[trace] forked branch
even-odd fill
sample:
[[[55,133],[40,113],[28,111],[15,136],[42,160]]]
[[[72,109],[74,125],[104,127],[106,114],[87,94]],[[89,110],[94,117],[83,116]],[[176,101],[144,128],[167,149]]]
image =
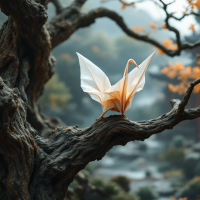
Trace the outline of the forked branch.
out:
[[[161,0],[160,1],[162,5],[160,6],[164,11],[166,15],[165,21],[166,25],[166,28],[170,31],[174,32],[176,37],[176,42],[178,46],[177,50],[172,50],[168,49],[162,44],[158,41],[152,38],[147,35],[137,33],[127,26],[123,19],[119,14],[112,10],[105,8],[98,8],[87,13],[86,14],[80,13],[80,9],[87,0],[77,0],[72,3],[72,5],[66,8],[60,15],[56,16],[48,26],[48,30],[52,38],[52,44],[53,48],[70,37],[76,30],[80,28],[89,26],[95,22],[95,20],[101,17],[107,17],[114,21],[127,35],[136,39],[142,41],[149,43],[160,49],[169,56],[173,57],[179,55],[183,50],[188,49],[192,49],[196,47],[200,46],[200,40],[193,43],[182,42],[180,38],[180,31],[173,26],[169,25],[169,19],[172,18],[176,20],[181,20],[188,15],[192,15],[199,16],[199,14],[194,12],[185,14],[180,18],[178,18],[172,13],[168,13],[167,7],[175,1],[169,2],[171,3],[166,4]],[[138,3],[137,1],[133,1],[133,3]]]
[[[116,22],[119,27],[129,36],[141,41],[143,41],[151,44],[161,49],[168,55],[172,57],[178,55],[180,55],[181,51],[185,49],[190,49],[200,46],[200,40],[194,43],[185,43],[187,42],[181,43],[180,38],[180,34],[178,30],[173,27],[169,25],[168,21],[168,17],[166,20],[168,29],[174,32],[175,32],[177,38],[178,48],[179,49],[173,50],[167,49],[166,47],[159,42],[146,35],[139,34],[130,29],[126,24],[121,16],[115,12],[111,10],[104,8],[99,8],[94,10],[89,12],[89,13],[84,15],[81,20],[82,24],[81,26],[89,26],[92,22],[93,24],[94,20],[100,17],[107,17]]]
[[[51,37],[52,37],[52,44],[53,48],[70,37],[76,30],[80,28],[89,26],[94,23],[96,19],[103,17],[107,17],[114,21],[127,35],[136,39],[142,41],[149,43],[160,49],[168,55],[172,57],[180,55],[181,51],[187,49],[192,49],[196,47],[200,46],[200,40],[193,43],[181,42],[180,35],[179,31],[175,28],[169,25],[168,20],[174,16],[167,13],[166,9],[162,8],[166,11],[167,18],[166,16],[166,25],[169,30],[175,33],[177,41],[178,47],[176,50],[172,50],[168,49],[162,44],[158,41],[146,35],[139,34],[130,29],[119,14],[112,10],[105,8],[98,8],[91,11],[85,14],[78,12],[74,10],[75,6],[80,5],[85,1],[77,1],[65,10],[60,16],[56,16],[52,21],[47,27]]]
[[[50,0],[50,2],[52,2],[56,8],[56,12],[57,14],[61,13],[61,12],[64,8],[61,3],[60,0]]]

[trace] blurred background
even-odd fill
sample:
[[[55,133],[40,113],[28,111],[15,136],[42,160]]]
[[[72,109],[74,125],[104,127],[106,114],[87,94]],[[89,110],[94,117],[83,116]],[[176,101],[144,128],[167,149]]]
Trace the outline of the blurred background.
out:
[[[149,120],[157,117],[171,110],[170,99],[182,99],[189,82],[200,77],[200,64],[198,55],[200,47],[190,50],[183,51],[180,56],[171,58],[151,45],[128,37],[112,20],[102,17],[89,27],[77,31],[65,42],[54,49],[52,53],[57,59],[55,73],[44,89],[43,95],[40,99],[41,111],[47,116],[58,117],[69,126],[77,124],[81,127],[89,127],[102,114],[102,106],[90,98],[88,94],[83,92],[80,86],[80,69],[76,52],[78,52],[90,60],[103,70],[109,78],[112,85],[121,79],[128,59],[132,58],[139,64],[153,52],[158,51],[151,61],[146,73],[146,83],[144,89],[135,95],[131,109],[126,112],[126,116],[133,121]],[[179,124],[172,130],[167,130],[151,137],[143,142],[138,141],[130,142],[125,146],[117,146],[110,150],[102,160],[90,163],[82,172],[92,184],[105,190],[108,196],[104,197],[96,192],[90,192],[83,195],[76,194],[70,199],[100,200],[104,199],[123,200],[146,200],[157,199],[161,200],[186,198],[193,200],[200,199],[200,119],[186,121]],[[88,0],[83,7],[83,13],[100,6],[106,7],[114,10],[123,17],[128,26],[137,32],[147,34],[164,44],[167,48],[176,49],[175,35],[166,29],[164,23],[165,15],[164,11],[151,1],[147,1],[130,6],[126,6],[118,1],[113,1]],[[180,31],[182,41],[193,42],[199,40],[200,32],[199,24],[200,18],[193,16],[189,16],[180,21],[171,20],[170,24]],[[184,0],[178,0],[169,8],[171,12],[176,12],[176,16],[182,16],[188,1]],[[200,88],[196,87],[187,107],[195,107],[200,105]],[[49,21],[56,15],[54,6],[50,3],[48,9]],[[0,13],[0,26],[8,18]],[[64,6],[69,5],[72,1],[60,0]],[[76,180],[71,184],[71,188],[76,188],[79,184]],[[109,112],[105,116],[120,113]],[[132,63],[129,69],[133,69]]]

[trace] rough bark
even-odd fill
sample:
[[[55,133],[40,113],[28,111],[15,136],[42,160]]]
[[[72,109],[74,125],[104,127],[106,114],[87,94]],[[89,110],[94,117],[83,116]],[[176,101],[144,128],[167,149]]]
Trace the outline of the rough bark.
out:
[[[53,73],[53,68],[55,64],[55,60],[51,53],[51,45],[49,33],[44,25],[47,19],[47,14],[44,6],[46,2],[44,0],[42,5],[33,1],[19,0],[21,1],[1,1],[0,4],[1,9],[5,14],[9,16],[8,20],[4,24],[0,33],[0,75],[10,88],[17,87],[19,90],[23,99],[28,104],[28,119],[32,126],[37,128],[38,131],[43,135],[51,131],[45,124],[39,113],[37,102],[45,83],[49,80]]]
[[[122,116],[112,116],[98,120],[88,128],[82,130],[77,127],[61,127],[52,132],[52,125],[46,122],[40,113],[38,108],[37,101],[42,92],[43,86],[52,77],[55,60],[51,53],[52,48],[69,38],[71,34],[81,27],[88,26],[93,23],[96,18],[105,16],[114,20],[127,34],[136,38],[142,40],[159,45],[153,41],[140,36],[127,28],[121,17],[114,12],[106,9],[100,8],[87,14],[83,14],[79,11],[85,0],[77,0],[70,6],[66,8],[60,7],[58,0],[51,0],[57,7],[57,14],[47,27],[45,25],[47,18],[46,10],[49,0],[0,0],[0,8],[5,14],[9,16],[7,20],[0,31],[0,147],[0,200],[20,199],[25,200],[51,200],[49,199],[60,200],[66,196],[67,189],[76,174],[87,165],[90,161],[99,160],[104,156],[106,152],[116,145],[125,145],[127,142],[137,140],[144,140],[154,134],[159,133],[166,129],[170,129],[183,120],[190,120],[200,116],[200,107],[189,109],[184,109],[187,103],[194,87],[200,80],[194,81],[189,88],[183,100],[171,100],[172,110],[168,113],[149,121],[133,122]],[[171,52],[164,47],[163,51],[172,56],[179,54],[176,52]],[[47,138],[40,137],[48,134],[52,135]],[[196,45],[190,45],[186,48],[194,47]]]
[[[44,200],[53,199],[60,200],[64,198],[66,194],[68,186],[72,181],[75,175],[87,165],[90,161],[99,160],[115,145],[124,145],[130,141],[139,140],[143,141],[152,135],[163,131],[167,129],[171,129],[177,124],[185,120],[190,120],[200,116],[200,106],[192,109],[185,109],[193,89],[196,84],[200,83],[200,78],[192,83],[182,101],[176,100],[171,100],[172,110],[155,119],[147,121],[133,122],[129,120],[124,116],[118,115],[100,119],[88,128],[79,129],[78,126],[72,127],[61,127],[56,129],[49,138],[45,139],[39,136],[35,130],[31,127],[26,118],[26,105],[21,98],[17,89],[11,89],[0,79],[1,88],[0,97],[1,122],[0,143],[0,156],[1,166],[0,175],[1,179],[0,190],[1,199],[31,199],[38,200],[42,198]]]

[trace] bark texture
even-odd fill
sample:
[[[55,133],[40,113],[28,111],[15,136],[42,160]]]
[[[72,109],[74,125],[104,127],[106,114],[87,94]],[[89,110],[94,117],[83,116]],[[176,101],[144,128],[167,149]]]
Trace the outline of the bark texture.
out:
[[[187,91],[183,100],[171,100],[172,110],[168,113],[164,114],[156,119],[148,121],[132,122],[125,117],[118,115],[100,119],[88,128],[83,129],[79,129],[78,126],[72,127],[61,127],[56,129],[49,138],[44,138],[40,137],[27,121],[26,116],[26,105],[20,96],[18,89],[11,89],[0,78],[0,84],[1,88],[0,95],[1,126],[0,137],[0,163],[0,181],[0,199],[32,199],[37,200],[41,199],[46,200],[53,199],[60,200],[64,198],[66,194],[68,186],[72,181],[75,175],[87,165],[90,161],[99,160],[115,145],[124,145],[130,141],[139,140],[143,141],[152,135],[161,132],[166,129],[171,129],[181,121],[194,119],[200,116],[200,106],[192,109],[185,109],[193,89],[196,84],[200,83],[200,79],[193,82]]]
[[[155,134],[159,133],[166,129],[170,129],[180,122],[186,120],[190,120],[200,116],[200,106],[192,109],[185,109],[193,89],[200,81],[200,79],[194,81],[188,89],[183,100],[171,100],[172,110],[168,113],[164,114],[156,119],[148,121],[133,122],[122,116],[110,116],[99,120],[89,127],[81,130],[78,126],[72,127],[61,127],[52,131],[53,126],[45,120],[39,111],[37,101],[42,92],[44,85],[52,76],[55,60],[51,53],[52,48],[69,38],[71,34],[81,27],[89,26],[98,17],[108,17],[115,21],[128,35],[153,44],[158,45],[171,56],[178,55],[183,48],[192,48],[197,44],[180,47],[178,51],[173,51],[167,49],[146,36],[141,36],[128,29],[122,18],[116,13],[107,9],[100,8],[85,14],[79,11],[86,0],[76,0],[69,7],[65,8],[60,4],[59,0],[50,0],[56,7],[57,14],[49,24],[45,25],[47,18],[46,10],[49,0],[0,0],[0,9],[8,16],[8,20],[4,24],[0,32],[0,199],[3,200],[62,200],[66,195],[68,187],[77,173],[87,165],[90,161],[99,160],[115,145],[125,145],[127,142],[137,140],[144,140]],[[88,191],[96,189],[83,181],[82,184],[87,185]],[[41,137],[51,135],[47,138]]]

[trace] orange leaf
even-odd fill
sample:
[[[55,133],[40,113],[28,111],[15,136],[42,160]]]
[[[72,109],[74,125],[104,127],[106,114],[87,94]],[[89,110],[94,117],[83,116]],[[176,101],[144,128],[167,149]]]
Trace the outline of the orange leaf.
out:
[[[183,62],[177,62],[179,63],[175,63],[174,66],[173,66],[176,71],[180,71],[180,70],[184,69],[184,67],[182,63]]]
[[[173,200],[177,200],[176,197],[172,196],[169,197],[173,199]]]
[[[200,64],[200,58],[198,58],[197,64]]]
[[[173,41],[171,39],[167,39],[162,42],[162,43],[167,49],[171,50],[175,50],[179,47],[178,46],[177,44],[173,44]],[[162,55],[164,55],[165,54],[162,49],[158,49],[158,52]]]
[[[172,45],[170,49],[173,50],[174,50],[178,49],[178,45],[177,44],[173,44],[175,45]]]
[[[162,27],[165,29],[167,29],[166,23],[164,23]]]
[[[167,39],[162,42],[162,43],[166,48],[171,49],[169,48],[173,45],[173,41],[169,39]]]
[[[168,70],[169,71],[168,67],[166,67],[162,69],[161,72],[161,73],[166,74],[167,74]]]
[[[195,94],[199,93],[200,91],[200,85],[199,84],[195,86],[194,89],[193,89]]]
[[[168,87],[171,92],[176,93],[177,91],[177,87],[171,84],[168,84]]]
[[[198,79],[200,76],[200,67],[194,67],[193,70],[193,79]]]
[[[142,32],[145,28],[145,26],[141,27],[142,26],[136,26],[131,28],[133,29],[132,30],[137,33],[138,33]]]
[[[189,30],[193,30],[191,31],[195,32],[194,24],[191,24],[189,28]]]
[[[195,6],[196,6],[197,9],[200,8],[200,0],[196,0],[196,2],[194,3],[190,3],[190,5]]]
[[[156,29],[156,24],[154,23],[149,23],[150,28],[155,29]]]
[[[126,6],[123,2],[121,9],[124,10]]]

